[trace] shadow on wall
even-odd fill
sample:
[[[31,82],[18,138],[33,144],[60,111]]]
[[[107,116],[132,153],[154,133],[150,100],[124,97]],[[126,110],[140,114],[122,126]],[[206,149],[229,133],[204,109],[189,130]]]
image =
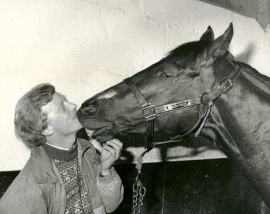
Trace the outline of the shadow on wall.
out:
[[[255,45],[254,43],[249,43],[244,51],[240,54],[236,56],[235,55],[235,60],[238,61],[243,62],[248,64],[253,55],[254,55]]]

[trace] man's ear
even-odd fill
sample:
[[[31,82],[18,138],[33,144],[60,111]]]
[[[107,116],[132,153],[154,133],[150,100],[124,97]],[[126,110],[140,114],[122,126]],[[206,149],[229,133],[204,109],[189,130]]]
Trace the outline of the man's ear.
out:
[[[54,131],[52,126],[51,125],[47,125],[49,126],[44,130],[43,129],[42,134],[47,137],[48,137],[54,134]]]

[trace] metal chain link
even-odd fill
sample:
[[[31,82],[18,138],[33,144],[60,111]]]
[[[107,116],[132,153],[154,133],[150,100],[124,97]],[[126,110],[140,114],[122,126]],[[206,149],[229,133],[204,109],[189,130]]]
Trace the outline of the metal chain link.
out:
[[[132,200],[133,204],[132,209],[132,214],[137,214],[141,213],[141,207],[142,207],[144,203],[143,202],[144,197],[146,193],[146,189],[142,184],[139,178],[141,175],[142,162],[142,158],[145,153],[144,153],[137,159],[137,163],[136,167],[137,171],[137,175],[134,181],[133,186],[133,196]]]
[[[143,200],[146,193],[146,188],[142,185],[141,181],[137,178],[136,178],[133,184],[133,201],[132,214],[139,214],[141,212],[141,208],[143,205]]]

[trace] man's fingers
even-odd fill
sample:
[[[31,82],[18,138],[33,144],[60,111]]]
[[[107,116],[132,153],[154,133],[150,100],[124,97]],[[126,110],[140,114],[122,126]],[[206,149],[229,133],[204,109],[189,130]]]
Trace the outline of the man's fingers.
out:
[[[111,155],[115,157],[116,155],[116,150],[110,146],[108,145],[104,145],[103,148],[104,150],[108,151]]]
[[[105,143],[115,149],[116,153],[116,157],[119,157],[121,153],[122,148],[122,144],[119,140],[120,143],[111,141],[107,141],[109,142]]]
[[[114,142],[110,141],[109,141],[105,144],[108,145],[109,145],[115,149],[120,151],[122,148],[122,146]]]
[[[121,150],[123,146],[123,144],[120,140],[116,139],[113,139],[107,142],[108,143],[112,146],[114,145],[120,148]]]
[[[99,153],[101,153],[103,148],[101,144],[101,143],[94,139],[91,139],[90,141],[95,148]]]
[[[114,139],[109,141],[102,145],[101,143],[94,139],[91,139],[90,141],[97,151],[100,153],[104,152],[103,149],[104,151],[111,153],[109,154],[115,158],[119,158],[123,146],[122,142],[117,139]]]
[[[84,128],[86,129],[85,130],[89,138],[92,138],[92,135],[94,131],[89,129]]]
[[[117,139],[113,139],[108,142],[112,142],[118,145],[122,148],[123,147],[123,143],[119,140]]]

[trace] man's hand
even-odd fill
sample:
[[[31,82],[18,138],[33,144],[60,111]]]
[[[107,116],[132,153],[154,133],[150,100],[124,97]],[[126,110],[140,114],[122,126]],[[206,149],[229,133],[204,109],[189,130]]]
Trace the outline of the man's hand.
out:
[[[102,176],[106,176],[110,174],[111,174],[111,168],[115,161],[118,160],[121,154],[121,152],[123,144],[117,139],[113,139],[111,140],[106,142],[103,146],[103,148],[101,152],[101,170],[100,175]]]
[[[118,160],[121,154],[121,152],[123,144],[117,139],[113,139],[109,141],[102,145],[101,143],[94,139],[91,139],[90,141],[96,149],[101,155],[101,173],[100,171],[101,176],[106,176],[110,174],[111,172],[111,168],[115,161]],[[90,139],[92,136],[93,131],[88,129],[85,129]]]

